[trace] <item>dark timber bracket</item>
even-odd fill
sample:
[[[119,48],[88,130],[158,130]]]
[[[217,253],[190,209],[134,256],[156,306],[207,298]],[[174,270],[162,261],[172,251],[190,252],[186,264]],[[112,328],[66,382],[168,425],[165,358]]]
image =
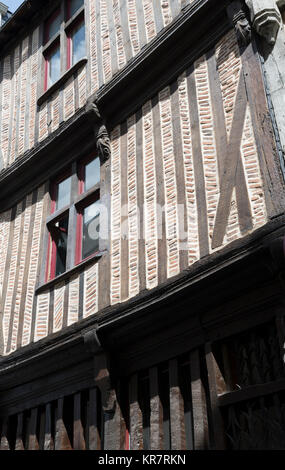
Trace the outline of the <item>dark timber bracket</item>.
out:
[[[109,159],[111,155],[111,146],[109,137],[105,122],[100,113],[96,101],[94,103],[92,99],[88,99],[87,103],[85,108],[87,116],[89,120],[94,127],[94,132],[96,145],[98,154],[100,158],[101,164],[105,163]]]
[[[109,369],[110,371],[110,361],[108,356],[103,350],[95,328],[84,335],[84,342],[86,349],[94,355],[94,378],[96,386],[98,387],[101,393],[102,406],[104,411],[108,413],[113,413],[115,410],[116,402],[115,395],[113,391],[111,385]]]

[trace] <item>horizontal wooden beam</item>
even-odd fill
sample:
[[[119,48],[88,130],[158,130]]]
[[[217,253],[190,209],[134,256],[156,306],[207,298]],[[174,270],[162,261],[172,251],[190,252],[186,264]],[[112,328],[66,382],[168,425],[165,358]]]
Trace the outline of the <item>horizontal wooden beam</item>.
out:
[[[225,407],[236,404],[259,397],[265,396],[271,394],[280,392],[285,390],[285,379],[275,380],[277,381],[254,385],[218,396],[218,407]]]

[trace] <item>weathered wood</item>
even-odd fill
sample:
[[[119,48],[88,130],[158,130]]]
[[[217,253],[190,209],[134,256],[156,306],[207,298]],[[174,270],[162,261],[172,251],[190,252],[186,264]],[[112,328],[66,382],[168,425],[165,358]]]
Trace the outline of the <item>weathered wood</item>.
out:
[[[11,153],[10,155],[9,161],[10,165],[18,156],[19,138],[19,121],[20,117],[21,99],[21,85],[22,81],[21,70],[22,60],[23,62],[22,56],[22,52],[23,44],[24,43],[20,42],[19,47],[19,62],[17,66],[17,69],[14,76],[16,81],[16,74],[18,71],[18,81],[17,88],[18,92],[16,97],[17,101],[15,99],[15,103],[16,110],[14,110],[14,111],[16,115],[16,121],[14,115],[13,124],[13,129],[15,133],[15,149],[14,158],[13,158]],[[16,63],[15,64],[15,70],[16,69]]]
[[[139,264],[140,268],[139,273],[140,286],[140,290],[144,290],[146,286],[146,277],[145,254],[145,241],[144,218],[144,174],[142,166],[143,158],[143,131],[142,110],[139,110],[136,115],[136,141],[137,163],[137,184],[138,188],[137,193],[137,203],[139,211],[140,216],[138,222],[139,244]]]
[[[44,84],[44,75],[45,71],[44,64],[45,60],[43,55],[44,33],[44,22],[41,22],[40,26],[39,27],[39,38],[38,61],[38,69],[40,72],[37,76],[37,94],[36,98],[38,99],[42,93]],[[35,127],[34,140],[35,146],[38,142],[39,138],[39,115],[40,107],[37,105],[35,120]]]
[[[55,311],[55,293],[54,288],[51,288],[49,292],[49,305],[48,324],[48,335],[51,335],[54,331],[54,323],[55,317],[54,319]]]
[[[120,20],[122,28],[123,39],[124,45],[124,49],[127,63],[133,56],[132,49],[130,38],[129,30],[128,11],[127,0],[124,0],[120,2]]]
[[[227,135],[225,119],[225,115],[223,105],[223,101],[220,83],[220,79],[218,73],[217,63],[215,53],[215,48],[213,48],[206,54],[207,61],[209,81],[210,91],[213,109],[213,117],[215,136],[216,149],[218,158],[219,177],[220,175],[220,178],[224,171],[224,167],[226,159],[227,151]]]
[[[157,95],[152,99],[153,119],[154,149],[155,153],[156,182],[157,184],[157,207],[164,209],[165,205],[165,198],[164,177],[163,166],[162,147],[161,134],[160,113],[158,95]],[[165,212],[163,209],[160,215],[157,219],[158,249],[158,283],[159,285],[167,279],[167,266],[166,243],[166,231]]]
[[[283,177],[281,173],[280,162],[278,156],[271,118],[268,108],[263,78],[261,68],[260,59],[254,42],[250,42],[246,49],[242,52],[241,57],[243,69],[242,70],[244,78],[247,98],[250,106],[253,129],[259,158],[261,173],[266,189],[264,192],[268,216],[271,218],[283,212],[285,202]]]
[[[99,87],[104,84],[103,71],[103,66],[102,59],[103,55],[102,52],[101,33],[102,35],[101,28],[101,23],[100,4],[100,0],[96,0],[96,24],[95,28],[96,34],[96,41],[97,61],[98,67],[97,65],[99,84],[98,82]]]
[[[15,90],[15,80],[11,80],[11,89],[10,108],[10,112],[9,125],[8,142],[7,161],[7,165],[9,165],[10,156],[11,152],[12,140],[13,120],[14,116],[13,115],[13,106]],[[14,75],[14,61],[15,49],[14,49],[11,54],[10,58],[11,76],[12,78]]]
[[[84,271],[81,271],[79,277],[79,307],[78,316],[78,320],[82,320],[84,315]]]
[[[73,77],[74,87],[74,95],[75,111],[77,111],[78,110],[80,106],[79,97],[79,84],[78,71],[77,69],[74,73]]]
[[[91,54],[91,46],[90,42],[91,34],[90,28],[91,30],[91,20],[90,22],[91,15],[90,8],[90,4],[89,0],[84,0],[85,14],[85,18],[89,19],[85,22],[85,35],[86,47],[87,55]],[[91,94],[91,67],[90,60],[88,60],[86,64],[86,95],[88,98]]]
[[[143,4],[140,0],[135,0],[136,2],[136,13],[138,25],[138,30],[140,49],[144,48],[143,47],[147,42],[145,26],[145,22],[143,20],[144,17]]]
[[[95,388],[90,390],[89,395],[89,404],[88,427],[88,431],[89,439],[88,450],[101,450],[101,438],[99,430],[100,422],[100,418],[98,415],[98,405],[99,395],[98,390]]]
[[[219,393],[225,392],[226,388],[226,385],[224,381],[220,370],[211,349],[211,345],[207,343],[205,348],[206,360],[208,375],[209,390],[211,409],[211,416],[213,432],[213,436],[214,440],[213,445],[214,449],[219,450],[223,450],[226,448],[225,439],[225,432],[222,418],[220,410],[218,406],[217,398]]]
[[[29,422],[28,435],[28,447],[27,445],[28,450],[39,450],[39,445],[37,431],[38,411],[38,410],[39,409],[35,408],[31,410],[31,414]]]
[[[127,299],[129,295],[129,254],[128,231],[128,183],[127,178],[128,170],[127,147],[127,126],[126,121],[121,127],[121,177],[120,181],[121,185],[121,256],[121,272],[120,276],[121,290],[121,302]]]
[[[19,450],[21,451],[25,449],[24,436],[23,434],[24,430],[24,417],[23,413],[20,413],[17,417],[17,427],[16,436],[15,449],[16,451]]]
[[[110,244],[111,222],[110,218],[111,210],[111,199],[110,195],[111,189],[111,163],[110,160],[101,165],[100,176],[100,201],[107,212],[108,216],[108,224],[105,225],[106,234],[104,239],[99,239],[101,251],[106,251],[106,254],[99,260],[99,289],[98,308],[100,310],[110,305],[110,280],[111,276],[110,257],[111,246]]]
[[[6,450],[10,450],[10,445],[8,439],[8,426],[9,422],[8,417],[5,417],[2,421],[1,437],[0,444],[0,451]]]
[[[251,399],[273,394],[280,392],[285,389],[285,379],[280,379],[273,382],[269,382],[264,384],[252,385],[240,390],[234,390],[236,391],[226,393],[218,397],[218,407],[224,407],[243,402]]]
[[[149,372],[150,398],[150,450],[158,450],[163,449],[163,412],[161,400],[159,394],[158,371],[157,367],[152,367]]]
[[[11,211],[11,219],[9,223],[10,227],[9,236],[8,246],[6,258],[5,269],[2,288],[2,295],[0,298],[1,302],[0,317],[1,322],[0,323],[0,354],[2,355],[4,352],[3,324],[3,314],[5,306],[6,297],[8,285],[9,273],[9,267],[11,262],[12,250],[12,244],[14,236],[15,221],[17,206],[15,206]]]
[[[28,150],[29,146],[29,141],[30,131],[29,127],[30,117],[30,112],[31,92],[31,88],[30,83],[31,85],[32,67],[31,61],[33,42],[33,33],[29,33],[28,55],[29,60],[28,63],[29,63],[27,79],[26,99],[25,104],[25,125],[24,146],[24,151]]]
[[[68,435],[63,418],[63,412],[64,400],[65,399],[61,398],[57,401],[56,419],[56,423],[55,444],[55,450],[72,450],[72,448]]]
[[[186,448],[185,426],[184,417],[184,403],[180,388],[178,373],[178,364],[177,359],[172,359],[174,360],[169,361],[169,381],[170,391],[169,389],[170,397],[170,416],[171,438],[171,450],[185,450]]]
[[[104,433],[104,450],[119,450],[124,448],[124,441],[123,428],[125,428],[123,420],[119,401],[118,401],[116,396],[116,392],[113,388],[110,392],[115,403],[115,409],[111,410],[105,411]]]
[[[200,249],[200,254],[201,258],[209,254],[208,226],[205,181],[202,152],[201,148],[200,121],[198,109],[197,98],[196,83],[194,71],[194,66],[191,66],[187,71],[187,81],[189,101],[189,111],[191,124],[192,140],[193,161],[194,165],[195,181],[197,200],[198,222],[199,243]]]
[[[12,339],[13,328],[14,324],[15,310],[15,306],[17,294],[17,290],[19,279],[20,268],[21,258],[22,252],[23,238],[21,235],[19,238],[19,243],[17,249],[17,254],[16,271],[14,283],[14,288],[11,306],[11,313],[9,321],[9,329],[6,350],[8,352],[10,352]],[[25,216],[25,212],[27,200],[27,198],[25,198],[22,203],[21,216],[20,234],[22,234],[24,229]]]
[[[140,406],[138,400],[138,378],[137,373],[131,377],[129,385],[129,395],[130,417],[130,450],[143,450],[143,425],[142,414]]]
[[[232,195],[233,189],[238,182],[235,177],[238,171],[240,172],[242,167],[240,161],[241,156],[240,151],[240,147],[244,125],[247,104],[245,84],[242,72],[240,75],[231,130],[228,143],[227,154],[220,183],[220,197],[217,210],[215,225],[213,233],[212,248],[216,248],[222,245],[230,212]],[[248,221],[244,224],[248,231],[252,226],[251,213],[249,207],[248,194],[244,200],[244,194],[240,195],[240,188],[237,188],[237,200],[239,213],[239,217],[244,216],[242,217]]]
[[[202,382],[201,374],[200,359],[199,350],[194,350],[190,355],[191,384],[192,399],[193,413],[194,435],[194,450],[202,450],[207,448],[208,444],[208,426],[206,409],[205,396],[204,386]]]
[[[45,436],[46,415],[46,411],[45,407],[40,407],[38,411],[39,415],[39,440],[38,438],[39,446],[39,450],[44,450]]]
[[[20,305],[19,310],[19,323],[17,337],[17,348],[21,347],[22,341],[23,328],[25,311],[26,296],[27,290],[28,278],[30,266],[30,261],[31,253],[33,238],[33,233],[35,218],[36,207],[37,197],[37,193],[36,189],[33,193],[32,202],[32,209],[30,222],[30,226],[25,257],[25,264],[23,276],[23,285],[22,289]]]
[[[86,450],[86,446],[82,421],[82,406],[81,402],[82,398],[82,394],[78,393],[74,395],[74,418],[73,439],[73,449],[76,450]]]
[[[44,450],[54,450],[54,446],[55,444],[54,439],[54,435],[55,429],[51,429],[53,428],[52,417],[52,412],[53,412],[51,404],[47,404],[45,410],[45,427],[44,446]]]
[[[188,267],[188,231],[187,216],[186,193],[185,186],[184,163],[182,140],[181,135],[180,112],[178,86],[177,80],[170,86],[172,116],[173,136],[173,140],[175,160],[176,184],[177,190],[178,221],[179,229],[178,228],[179,240],[179,255],[180,271],[182,271]]]
[[[157,33],[162,30],[164,26],[162,13],[161,2],[152,2],[153,4],[154,18],[155,22],[156,30]]]
[[[117,44],[115,27],[114,22],[113,8],[113,4],[112,0],[108,0],[106,1],[107,5],[108,24],[109,28],[110,46],[111,59],[111,63],[112,75],[118,71],[118,65],[117,48]]]
[[[180,11],[180,0],[170,0],[170,5],[172,17],[173,20],[179,13]]]
[[[215,49],[212,49],[207,55],[207,60],[209,75],[210,88],[213,107],[213,116],[216,141],[216,146],[218,158],[219,178],[221,184],[223,175],[226,170],[226,163],[228,151],[228,140],[226,128],[225,117],[223,106],[223,100],[221,90],[220,81],[218,73],[218,67],[215,54]],[[247,185],[245,180],[245,176],[243,166],[239,160],[235,177],[235,183],[240,229],[242,233],[248,231],[251,227],[251,213],[248,195]]]

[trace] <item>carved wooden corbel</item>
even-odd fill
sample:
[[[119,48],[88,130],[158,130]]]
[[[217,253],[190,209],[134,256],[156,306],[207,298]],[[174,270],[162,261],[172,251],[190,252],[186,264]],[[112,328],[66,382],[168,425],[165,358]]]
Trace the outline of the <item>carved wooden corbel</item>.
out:
[[[116,395],[114,390],[111,385],[110,372],[109,374],[110,367],[108,354],[104,352],[102,348],[95,329],[83,335],[85,345],[87,350],[94,355],[94,376],[95,386],[100,390],[101,394],[102,407],[104,412],[111,414],[115,413],[116,405]]]
[[[278,32],[282,21],[280,13],[278,7],[283,5],[283,0],[275,1],[277,0],[245,0],[250,12],[251,20],[253,27],[260,36],[264,37],[268,44],[272,46],[275,44]]]
[[[99,111],[97,104],[93,101],[88,101],[85,109],[88,116],[94,125],[94,131],[97,150],[101,163],[105,163],[109,159],[111,155],[111,146],[109,137],[107,129],[104,121]]]
[[[229,6],[227,10],[228,16],[231,20],[236,32],[238,41],[241,46],[246,47],[250,43],[251,39],[251,27],[248,20],[245,12],[241,5],[240,1],[233,1]]]

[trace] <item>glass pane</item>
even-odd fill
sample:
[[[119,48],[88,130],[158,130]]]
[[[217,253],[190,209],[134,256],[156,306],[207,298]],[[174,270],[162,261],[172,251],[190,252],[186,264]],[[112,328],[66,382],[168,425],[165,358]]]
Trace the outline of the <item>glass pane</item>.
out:
[[[86,55],[85,38],[85,26],[84,22],[78,25],[72,32],[72,61],[71,65],[73,65]]]
[[[85,167],[85,191],[87,191],[95,185],[100,182],[100,162],[99,158],[97,158],[88,163]]]
[[[68,216],[67,216],[56,223],[53,230],[54,232],[53,237],[55,241],[56,245],[56,266],[55,277],[65,272],[66,268],[67,241],[68,237]]]
[[[71,177],[68,177],[68,178],[64,180],[58,184],[58,188],[56,204],[56,209],[58,210],[70,204],[71,183]]]
[[[83,228],[82,251],[82,258],[83,260],[87,258],[94,253],[99,250],[99,238],[100,222],[99,201],[96,201],[89,206],[84,209],[83,214]]]
[[[69,5],[69,18],[71,18],[76,12],[80,7],[84,5],[84,0],[70,0]]]
[[[57,81],[60,77],[60,50],[58,46],[50,55],[48,59],[49,66],[48,68],[49,72],[48,75],[48,86],[50,86]]]
[[[61,19],[60,14],[59,12],[51,16],[49,20],[47,20],[46,27],[46,35],[45,37],[47,43],[55,34],[59,32],[61,23]]]

